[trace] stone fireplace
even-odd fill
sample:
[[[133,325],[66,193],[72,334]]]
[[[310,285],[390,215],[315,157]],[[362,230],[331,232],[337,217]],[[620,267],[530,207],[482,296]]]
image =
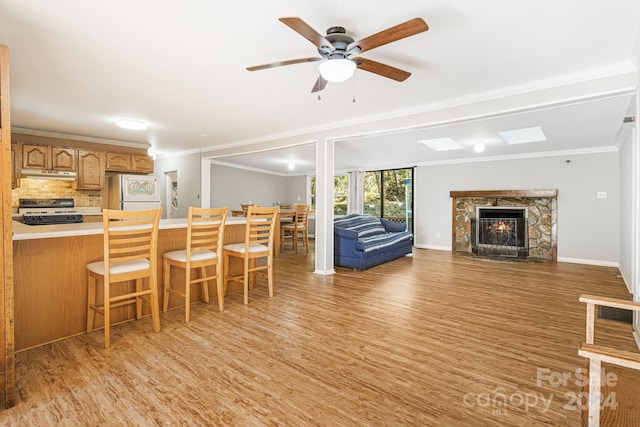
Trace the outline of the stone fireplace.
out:
[[[527,259],[543,261],[557,261],[557,240],[556,233],[557,211],[557,190],[506,190],[504,191],[451,191],[452,203],[452,251],[467,255]]]

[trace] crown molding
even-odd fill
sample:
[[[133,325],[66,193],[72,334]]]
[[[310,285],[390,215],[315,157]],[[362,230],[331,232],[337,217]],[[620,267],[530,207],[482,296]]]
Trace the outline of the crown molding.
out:
[[[416,166],[434,166],[456,164],[476,163],[485,162],[511,160],[527,159],[564,156],[573,155],[581,155],[617,152],[618,148],[614,146],[604,146],[586,149],[564,150],[518,154],[514,155],[494,156],[445,160],[441,161],[423,162],[416,164]]]
[[[152,145],[148,143],[140,143],[128,141],[116,140],[79,135],[54,132],[18,127],[12,127],[11,132],[13,133],[36,136],[79,141],[110,145],[121,146],[132,148],[136,148],[149,149]]]

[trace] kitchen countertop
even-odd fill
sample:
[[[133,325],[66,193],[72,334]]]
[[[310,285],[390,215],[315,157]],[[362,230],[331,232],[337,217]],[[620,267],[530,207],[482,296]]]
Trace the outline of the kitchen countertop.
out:
[[[68,224],[44,225],[26,225],[16,221],[12,221],[13,235],[13,240],[26,240],[52,238],[89,235],[98,234],[103,234],[103,226],[102,222],[95,222]],[[187,218],[177,218],[175,219],[160,219],[159,229],[187,228]],[[246,218],[242,217],[228,217],[226,221],[226,225],[241,224],[246,224]]]

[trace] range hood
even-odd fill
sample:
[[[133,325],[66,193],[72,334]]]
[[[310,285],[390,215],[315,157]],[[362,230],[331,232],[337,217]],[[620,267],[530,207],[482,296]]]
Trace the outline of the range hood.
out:
[[[71,171],[56,171],[52,170],[30,169],[21,169],[21,178],[29,178],[46,179],[68,181],[75,181],[78,173]]]

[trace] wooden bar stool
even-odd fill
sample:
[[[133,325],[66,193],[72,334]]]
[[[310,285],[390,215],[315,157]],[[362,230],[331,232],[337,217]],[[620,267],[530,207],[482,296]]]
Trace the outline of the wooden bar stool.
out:
[[[210,280],[216,279],[219,310],[224,311],[224,302],[222,266],[222,246],[226,217],[229,211],[229,207],[217,208],[205,208],[189,207],[188,217],[186,249],[168,252],[163,254],[164,288],[164,295],[163,312],[167,311],[169,304],[169,297],[172,293],[185,298],[185,322],[190,322],[191,285],[200,284],[203,300],[208,303],[209,299],[208,285]],[[171,266],[178,267],[185,270],[185,285],[184,292],[171,287]],[[199,277],[195,278],[192,275],[192,269],[199,269]],[[206,274],[209,266],[215,267],[214,273],[210,275]]]
[[[249,281],[258,276],[266,278],[268,282],[269,296],[273,298],[273,246],[275,226],[277,220],[279,207],[270,208],[266,207],[249,206],[247,214],[244,243],[229,244],[224,246],[224,285],[225,291],[229,281],[237,281],[243,283],[244,291],[244,304],[248,304],[248,291]],[[230,257],[241,258],[243,261],[243,275],[228,276]],[[266,258],[266,264],[258,266],[256,260],[260,258]]]
[[[158,230],[161,208],[156,209],[135,211],[103,210],[104,244],[104,256],[103,260],[87,264],[88,278],[87,334],[93,330],[95,312],[104,316],[104,335],[105,349],[110,347],[110,309],[134,303],[136,307],[136,319],[142,319],[142,300],[150,304],[154,332],[160,332],[157,281],[157,250]],[[129,290],[122,294],[113,293],[113,285],[125,281]],[[100,281],[103,286],[103,305],[98,305],[96,297],[96,287]],[[135,279],[135,290],[131,291],[128,283]],[[147,279],[149,289],[143,289],[143,279]]]

